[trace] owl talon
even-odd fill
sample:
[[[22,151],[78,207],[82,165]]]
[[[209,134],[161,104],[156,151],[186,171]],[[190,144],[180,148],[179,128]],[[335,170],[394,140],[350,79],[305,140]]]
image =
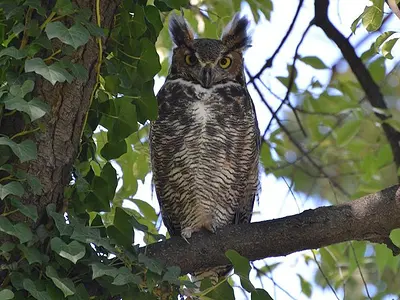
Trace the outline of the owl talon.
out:
[[[184,239],[189,245],[190,243],[186,237],[182,236],[183,240]]]
[[[191,228],[185,228],[181,231],[181,235],[184,240],[189,244],[190,244],[188,240],[191,236],[193,231]]]

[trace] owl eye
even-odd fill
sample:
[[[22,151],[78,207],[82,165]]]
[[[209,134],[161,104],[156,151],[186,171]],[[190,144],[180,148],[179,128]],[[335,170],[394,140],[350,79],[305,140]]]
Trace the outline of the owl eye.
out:
[[[224,57],[219,60],[219,66],[224,69],[226,69],[231,65],[232,61],[232,59],[228,57]]]
[[[191,54],[187,54],[189,55],[185,55],[185,61],[188,65],[193,66],[195,63],[196,65],[197,60],[196,56]]]

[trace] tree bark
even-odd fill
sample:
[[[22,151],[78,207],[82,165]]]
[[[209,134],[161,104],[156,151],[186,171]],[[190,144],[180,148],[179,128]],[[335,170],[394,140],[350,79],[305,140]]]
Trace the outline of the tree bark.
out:
[[[24,204],[31,204],[36,206],[40,217],[44,213],[47,205],[53,202],[58,207],[62,207],[64,199],[63,193],[71,178],[71,167],[77,155],[86,114],[90,105],[91,95],[96,82],[99,49],[96,39],[91,37],[88,43],[78,48],[73,55],[72,62],[83,65],[88,71],[89,75],[87,81],[75,80],[71,83],[57,83],[53,86],[50,82],[38,76],[33,93],[44,100],[50,107],[50,113],[40,120],[44,127],[38,134],[28,136],[37,144],[38,155],[37,159],[18,167],[39,178],[43,188],[41,196],[27,195],[23,198]],[[114,19],[120,0],[100,0],[101,27],[107,29],[112,27]],[[91,21],[96,24],[96,1],[88,0],[78,0],[74,3],[81,9],[87,8],[92,11]],[[9,218],[15,221],[29,221],[20,214],[13,214]],[[13,128],[20,120],[9,120],[10,124],[1,124],[6,128]],[[106,46],[107,36],[102,39],[102,44]],[[51,3],[46,11],[50,11],[54,3]]]
[[[232,225],[219,230],[214,234],[207,232],[201,232],[193,235],[189,240],[189,245],[183,238],[173,237],[167,241],[149,245],[140,249],[148,256],[160,260],[168,266],[180,266],[182,274],[194,272],[200,269],[222,265],[229,263],[225,255],[226,250],[232,249],[250,260],[256,260],[271,257],[285,256],[292,253],[308,249],[314,249],[324,247],[333,244],[352,240],[367,241],[386,244],[392,251],[394,255],[400,254],[400,248],[393,244],[389,237],[390,233],[393,229],[400,228],[400,190],[397,185],[339,206],[322,207],[312,210],[307,210],[299,214],[278,219],[248,224]]]

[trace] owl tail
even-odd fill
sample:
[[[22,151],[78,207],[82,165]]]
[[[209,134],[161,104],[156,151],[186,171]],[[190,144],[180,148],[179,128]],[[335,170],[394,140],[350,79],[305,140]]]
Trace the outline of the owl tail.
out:
[[[233,268],[231,265],[223,265],[225,266],[220,266],[207,269],[201,270],[198,272],[192,274],[192,280],[195,284],[199,284],[199,289],[200,287],[201,281],[205,278],[209,278],[211,281],[212,285],[216,285],[221,278],[223,279],[224,278],[229,275]]]
[[[193,296],[193,294],[196,294],[200,292],[201,283],[203,279],[208,278],[210,279],[212,286],[214,286],[221,280],[228,276],[230,272],[231,272],[233,268],[232,265],[223,265],[225,266],[220,266],[201,270],[192,274],[191,273],[192,281],[197,287],[198,288],[188,289],[185,291],[185,295],[189,297],[187,298],[195,300],[200,298]]]

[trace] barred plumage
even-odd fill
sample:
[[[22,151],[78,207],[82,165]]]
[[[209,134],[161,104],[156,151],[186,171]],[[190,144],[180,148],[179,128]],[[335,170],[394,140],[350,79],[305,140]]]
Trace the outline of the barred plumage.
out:
[[[220,40],[202,39],[194,39],[194,35],[182,17],[173,16],[170,22],[171,35],[177,46],[174,50],[170,72],[165,83],[157,95],[159,110],[158,119],[151,124],[150,141],[153,177],[164,223],[171,235],[180,235],[189,239],[193,233],[204,228],[212,232],[223,226],[250,221],[254,202],[258,188],[258,160],[260,148],[260,138],[254,106],[246,88],[243,67],[243,50],[249,46],[249,38],[246,33],[248,21],[236,15]]]

